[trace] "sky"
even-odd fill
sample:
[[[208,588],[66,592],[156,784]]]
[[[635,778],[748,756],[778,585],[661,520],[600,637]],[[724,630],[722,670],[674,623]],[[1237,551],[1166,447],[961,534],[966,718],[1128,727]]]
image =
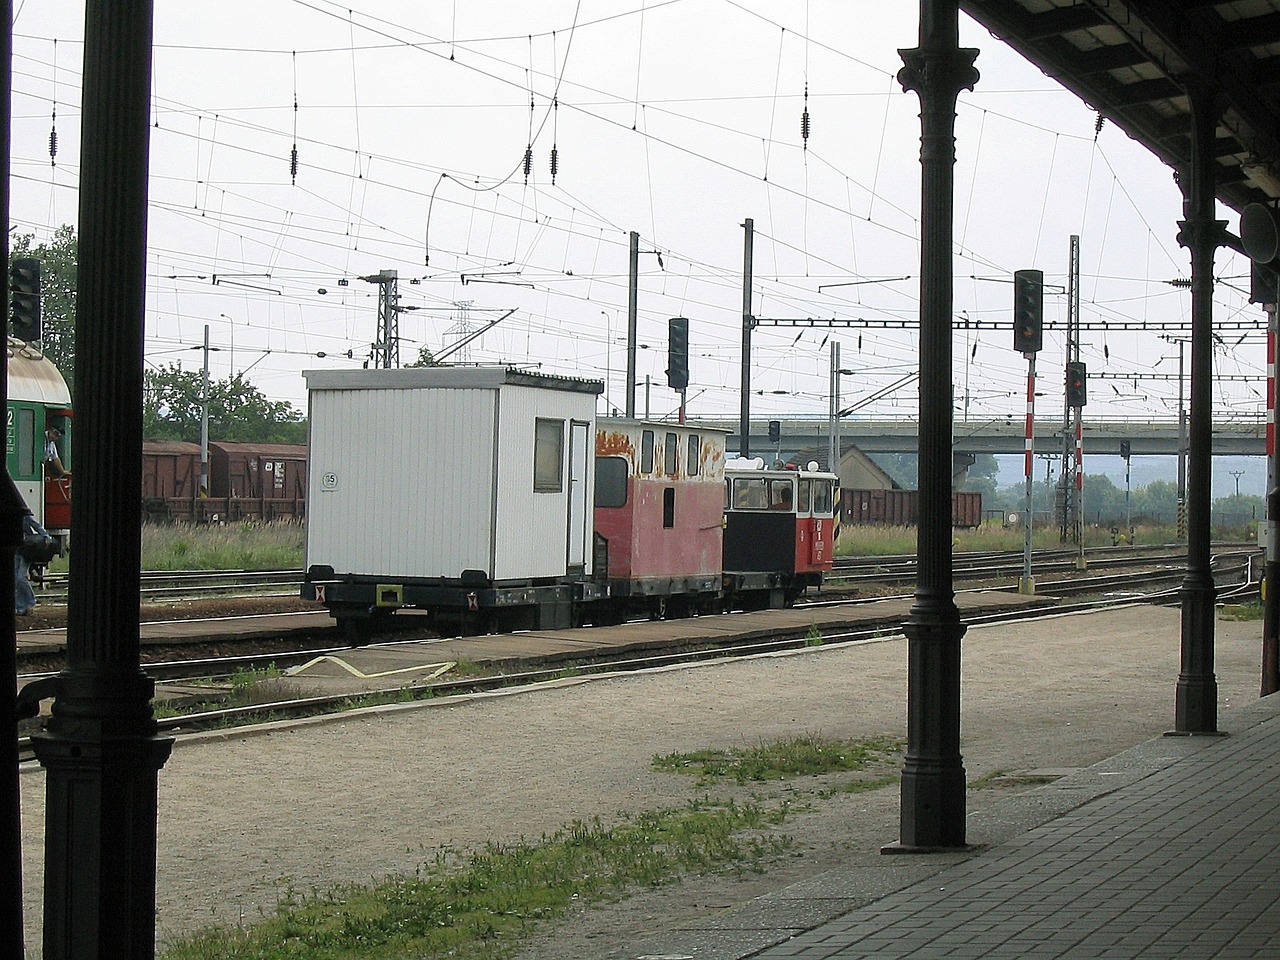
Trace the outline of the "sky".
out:
[[[841,403],[860,417],[914,417],[917,359],[914,331],[919,299],[919,100],[897,85],[898,49],[916,44],[918,5],[904,0],[544,0],[540,3],[281,0],[195,4],[156,0],[146,350],[148,364],[200,368],[204,326],[210,327],[212,377],[241,373],[268,396],[306,408],[304,369],[361,367],[377,334],[377,285],[361,279],[391,269],[399,276],[401,361],[447,349],[463,330],[506,317],[450,360],[535,364],[546,372],[604,379],[601,414],[625,406],[628,233],[640,233],[637,412],[669,416],[679,400],[665,385],[667,319],[690,318],[690,416],[736,416],[739,404],[744,219],[754,221],[753,313],[762,318],[860,321],[850,328],[761,326],[753,333],[752,416],[826,417],[831,343],[841,343]],[[958,321],[1009,322],[1015,269],[1043,269],[1047,285],[1065,287],[1071,235],[1080,237],[1081,319],[1115,325],[1082,333],[1081,354],[1091,373],[1088,418],[1169,419],[1178,411],[1177,344],[1134,328],[1145,322],[1189,322],[1189,292],[1167,282],[1188,276],[1190,260],[1174,239],[1182,203],[1169,168],[962,15],[962,44],[979,47],[979,84],[957,104],[954,309]],[[12,224],[40,240],[77,218],[82,2],[18,2],[15,19]],[[956,421],[978,423],[1024,410],[1026,364],[1007,330],[955,331]],[[1264,337],[1226,335],[1215,351],[1215,418],[1257,419],[1264,412]],[[1217,261],[1216,318],[1262,320],[1247,302],[1247,264],[1223,250]],[[1062,417],[1063,336],[1048,330],[1038,361],[1038,416]],[[1065,296],[1047,296],[1046,318],[1065,319]]]

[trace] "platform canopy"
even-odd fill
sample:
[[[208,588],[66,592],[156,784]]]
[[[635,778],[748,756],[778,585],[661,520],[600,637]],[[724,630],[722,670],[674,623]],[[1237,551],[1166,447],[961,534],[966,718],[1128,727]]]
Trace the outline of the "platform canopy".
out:
[[[1197,83],[1215,84],[1225,107],[1217,129],[1217,198],[1237,211],[1250,203],[1280,198],[1280,0],[960,0],[961,9],[1172,167],[1176,171],[1188,170],[1191,160],[1191,118],[1187,89]]]

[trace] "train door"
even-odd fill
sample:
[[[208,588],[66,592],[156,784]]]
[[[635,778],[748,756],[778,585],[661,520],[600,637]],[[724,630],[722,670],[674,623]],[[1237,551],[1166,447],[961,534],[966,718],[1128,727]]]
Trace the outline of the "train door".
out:
[[[45,433],[41,437],[42,455],[48,430],[55,429],[62,435],[53,443],[58,455],[56,468],[46,459],[44,463],[44,515],[43,524],[48,531],[61,539],[70,528],[72,486],[71,465],[71,411],[64,409],[48,409],[46,413]]]
[[[591,506],[587,501],[587,472],[592,451],[589,445],[589,424],[571,420],[568,457],[569,471],[567,573],[578,574],[585,572],[586,549],[590,536],[589,522]]]

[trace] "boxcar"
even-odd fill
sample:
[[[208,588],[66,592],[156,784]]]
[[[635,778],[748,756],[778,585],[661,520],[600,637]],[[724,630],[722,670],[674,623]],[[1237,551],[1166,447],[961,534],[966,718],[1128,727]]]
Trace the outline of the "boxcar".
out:
[[[853,525],[896,525],[915,526],[918,521],[918,491],[899,489],[843,489],[842,494],[842,523]],[[974,527],[980,525],[982,517],[981,492],[955,491],[952,495],[953,527]]]
[[[8,375],[7,434],[6,453],[9,472],[31,513],[54,538],[60,552],[64,551],[69,540],[72,486],[72,414],[70,394],[65,380],[52,361],[32,345],[13,338],[7,338]],[[60,476],[53,475],[44,465],[45,431],[57,427],[63,435],[57,442],[59,457],[66,471]]]
[[[302,445],[234,442],[210,442],[210,498],[215,509],[221,509],[227,520],[252,519],[265,521],[304,517],[307,483],[307,447]]]

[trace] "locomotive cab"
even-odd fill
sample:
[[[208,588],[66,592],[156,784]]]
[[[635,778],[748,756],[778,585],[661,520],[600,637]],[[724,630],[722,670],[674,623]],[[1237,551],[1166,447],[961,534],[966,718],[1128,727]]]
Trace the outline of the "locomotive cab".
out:
[[[760,459],[737,459],[726,462],[724,553],[726,591],[747,609],[789,606],[808,588],[822,585],[824,574],[831,569],[835,533],[834,504],[837,479],[834,474],[821,471],[812,462],[806,469],[765,469]]]

